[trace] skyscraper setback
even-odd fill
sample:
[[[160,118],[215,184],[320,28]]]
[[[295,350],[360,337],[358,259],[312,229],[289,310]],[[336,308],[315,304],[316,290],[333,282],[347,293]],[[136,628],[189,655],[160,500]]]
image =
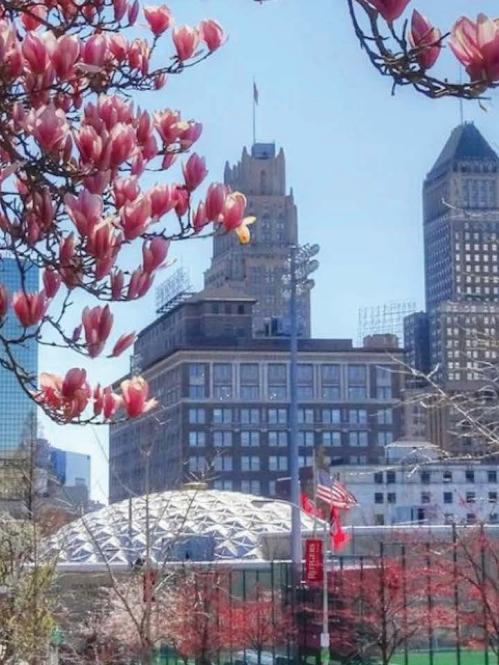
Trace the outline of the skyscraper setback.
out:
[[[285,155],[281,148],[277,154],[274,143],[257,143],[252,146],[250,155],[245,147],[240,162],[233,166],[226,164],[224,178],[226,185],[245,194],[248,200],[247,214],[256,216],[258,222],[251,228],[252,238],[250,245],[241,246],[232,234],[216,236],[213,242],[213,256],[210,268],[205,272],[205,286],[212,288],[227,286],[234,292],[253,297],[257,301],[254,310],[253,331],[256,336],[272,330],[273,323],[285,330],[288,319],[288,303],[284,288],[285,276],[289,271],[288,263],[290,246],[298,242],[297,212],[292,191],[286,193]],[[310,337],[310,296],[308,292],[301,295],[298,304],[300,334],[305,337]]]

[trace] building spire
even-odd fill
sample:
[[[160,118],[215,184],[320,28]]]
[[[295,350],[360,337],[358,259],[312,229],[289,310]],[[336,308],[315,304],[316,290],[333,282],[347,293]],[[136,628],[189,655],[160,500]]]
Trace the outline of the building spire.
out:
[[[253,77],[253,143],[251,144],[255,145],[256,141],[256,106],[258,105],[259,97],[258,89],[256,85],[255,79]]]

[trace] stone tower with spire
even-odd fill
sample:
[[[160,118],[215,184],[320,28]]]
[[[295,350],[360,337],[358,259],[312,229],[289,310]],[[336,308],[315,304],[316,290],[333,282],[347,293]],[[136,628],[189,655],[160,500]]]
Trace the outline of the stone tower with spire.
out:
[[[251,228],[252,239],[249,245],[241,246],[234,234],[215,236],[213,242],[213,255],[211,265],[205,274],[205,287],[229,287],[236,292],[256,298],[254,310],[254,335],[286,332],[289,320],[288,312],[289,306],[283,286],[283,280],[289,269],[288,262],[290,246],[298,242],[297,212],[292,190],[286,191],[285,157],[282,147],[277,154],[274,143],[257,143],[252,146],[251,155],[244,147],[240,162],[233,166],[225,164],[224,181],[231,189],[241,191],[248,199],[247,214],[255,216],[257,220]],[[298,304],[299,328],[301,336],[310,337],[310,296],[308,292],[300,295]]]

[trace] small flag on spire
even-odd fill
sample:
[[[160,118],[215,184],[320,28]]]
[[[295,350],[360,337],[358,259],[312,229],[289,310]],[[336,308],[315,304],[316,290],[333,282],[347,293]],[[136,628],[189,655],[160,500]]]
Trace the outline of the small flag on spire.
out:
[[[258,89],[254,80],[253,85],[253,95],[254,103],[257,104],[258,104],[259,100],[259,94]]]

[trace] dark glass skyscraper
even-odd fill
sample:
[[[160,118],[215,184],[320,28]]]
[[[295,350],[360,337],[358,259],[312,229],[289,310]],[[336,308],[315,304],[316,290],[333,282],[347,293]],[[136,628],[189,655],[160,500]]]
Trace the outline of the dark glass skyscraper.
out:
[[[0,366],[0,457],[6,453],[10,453],[22,443],[31,429],[36,429],[33,425],[36,421],[35,406],[22,389],[13,373]],[[6,288],[10,296],[21,289],[21,274],[16,260],[7,256],[1,256],[0,261],[0,281]],[[18,363],[29,374],[36,377],[38,372],[37,343],[32,339],[15,347],[15,356]],[[7,338],[14,338],[21,335],[22,329],[11,309],[2,327],[2,335]],[[25,275],[25,288],[27,292],[38,291],[39,286],[38,269],[31,266]],[[2,348],[0,354],[4,353]]]

